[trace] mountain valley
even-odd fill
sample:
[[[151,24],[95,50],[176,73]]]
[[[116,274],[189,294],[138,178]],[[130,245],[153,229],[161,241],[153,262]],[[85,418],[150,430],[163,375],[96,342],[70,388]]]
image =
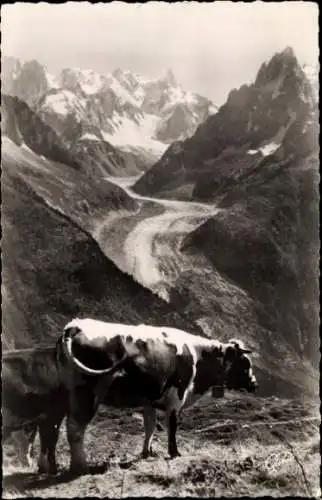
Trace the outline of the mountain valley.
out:
[[[54,342],[68,320],[75,316],[89,316],[109,321],[138,324],[169,325],[223,341],[239,337],[254,351],[253,362],[260,389],[255,397],[230,394],[217,401],[208,395],[181,421],[184,456],[167,464],[162,456],[165,439],[160,430],[156,437],[158,457],[144,462],[134,461],[140,442],[141,417],[136,412],[101,408],[89,430],[91,463],[104,462],[104,475],[93,466],[93,472],[79,479],[70,479],[63,470],[54,478],[37,478],[17,465],[12,443],[4,447],[5,486],[8,497],[49,495],[84,496],[200,496],[273,495],[318,492],[319,361],[318,310],[319,209],[318,88],[316,68],[301,67],[292,49],[287,48],[260,66],[254,82],[232,90],[219,110],[210,99],[182,89],[170,69],[163,78],[151,80],[121,69],[102,75],[90,70],[66,68],[56,78],[35,60],[24,63],[15,58],[3,58],[2,113],[2,218],[3,240],[2,285],[4,350]],[[65,434],[59,441],[59,457],[64,469],[68,466]],[[306,466],[307,476],[301,474],[295,451]]]

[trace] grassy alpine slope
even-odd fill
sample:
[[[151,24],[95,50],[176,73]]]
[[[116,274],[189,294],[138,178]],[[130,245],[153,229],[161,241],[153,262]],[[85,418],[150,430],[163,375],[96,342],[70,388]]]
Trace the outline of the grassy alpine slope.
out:
[[[193,497],[286,496],[299,495],[305,497],[319,496],[319,477],[320,461],[318,432],[319,417],[313,406],[305,405],[299,400],[278,400],[274,398],[239,397],[235,395],[214,401],[205,396],[197,407],[187,409],[180,425],[178,441],[183,456],[169,462],[166,455],[166,432],[158,431],[155,437],[154,450],[158,456],[144,460],[138,460],[143,438],[141,417],[138,413],[124,410],[121,414],[115,410],[102,407],[89,427],[86,437],[86,442],[91,469],[88,475],[74,479],[68,475],[68,448],[65,433],[61,433],[58,445],[58,458],[61,469],[56,477],[36,476],[34,472],[17,466],[17,459],[14,449],[8,445],[5,450],[4,465],[6,473],[4,479],[4,498],[35,497],[114,497],[118,498],[143,496],[162,497]],[[38,452],[38,440],[34,450]]]

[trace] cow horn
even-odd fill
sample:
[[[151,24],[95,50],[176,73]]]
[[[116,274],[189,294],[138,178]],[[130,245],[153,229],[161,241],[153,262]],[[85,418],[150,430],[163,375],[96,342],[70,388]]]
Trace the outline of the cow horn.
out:
[[[240,351],[242,354],[251,354],[253,351],[251,349],[241,348]]]
[[[231,339],[229,342],[229,343],[234,345],[237,350],[240,354],[248,354],[252,353],[252,350],[244,347],[244,343],[241,341],[237,339]]]
[[[73,355],[72,350],[72,339],[73,338],[69,337],[66,339],[64,339],[64,344],[65,344],[68,356],[77,367],[82,371],[87,374],[93,375],[94,376],[106,374],[114,372],[125,360],[127,358],[127,354],[124,354],[123,358],[115,363],[112,367],[105,369],[101,369],[99,370],[90,368],[86,366]]]

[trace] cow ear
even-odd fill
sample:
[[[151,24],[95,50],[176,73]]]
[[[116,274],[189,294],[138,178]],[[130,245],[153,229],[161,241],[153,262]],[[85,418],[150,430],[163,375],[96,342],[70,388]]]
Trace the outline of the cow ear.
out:
[[[227,346],[225,350],[224,355],[225,360],[231,362],[235,359],[237,355],[237,351],[235,347],[230,345],[228,346]]]
[[[228,342],[233,345],[238,353],[239,354],[251,354],[252,352],[252,350],[244,347],[244,342],[238,339],[232,339]]]

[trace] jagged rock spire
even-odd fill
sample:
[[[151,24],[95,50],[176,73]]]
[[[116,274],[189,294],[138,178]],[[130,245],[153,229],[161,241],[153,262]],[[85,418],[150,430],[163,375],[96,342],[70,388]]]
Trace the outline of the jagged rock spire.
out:
[[[170,85],[175,86],[177,85],[177,82],[174,74],[172,70],[173,69],[168,69],[166,75],[165,79]]]

